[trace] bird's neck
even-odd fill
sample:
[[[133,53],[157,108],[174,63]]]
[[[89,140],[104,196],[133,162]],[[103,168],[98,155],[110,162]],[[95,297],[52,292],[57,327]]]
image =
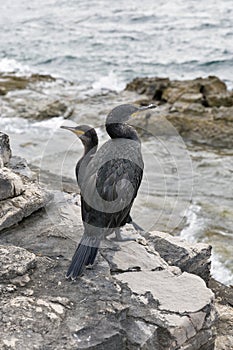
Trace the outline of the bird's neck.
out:
[[[86,155],[90,155],[90,156],[96,153],[98,145],[99,144],[95,144],[95,145],[87,143],[88,144],[84,144],[84,152],[83,157],[88,156]]]
[[[93,157],[97,150],[98,144],[94,146],[93,145],[89,145],[85,144],[84,147],[84,153],[82,157],[79,160],[76,166],[75,173],[76,171],[76,176],[78,184],[80,185],[79,176],[79,174],[81,166],[82,164],[82,173],[87,166]]]
[[[123,138],[130,139],[136,141],[140,143],[140,140],[136,131],[133,127],[125,123],[106,123],[106,130],[109,135],[112,139],[119,138]]]

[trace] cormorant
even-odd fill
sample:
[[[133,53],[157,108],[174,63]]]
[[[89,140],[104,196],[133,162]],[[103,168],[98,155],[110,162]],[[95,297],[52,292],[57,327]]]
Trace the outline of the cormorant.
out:
[[[82,163],[83,161],[84,163],[83,167],[85,167],[93,157],[97,150],[98,144],[98,137],[96,132],[95,129],[88,125],[81,125],[79,126],[73,127],[65,126],[61,126],[61,128],[68,130],[69,130],[75,134],[82,142],[84,146],[84,153],[77,163],[75,169],[75,171],[77,182],[80,188],[80,177],[79,170]],[[134,222],[129,213],[126,223],[132,224],[134,228],[138,231],[144,231],[139,225]],[[123,224],[119,226],[123,226],[125,224]]]
[[[71,263],[66,275],[67,278],[75,279],[82,274],[84,267],[93,264],[101,241],[104,238],[114,232],[119,240],[121,239],[120,232],[120,227],[132,220],[130,216],[130,211],[142,180],[143,170],[144,166],[141,151],[141,145],[140,140],[135,129],[127,123],[131,116],[146,109],[156,107],[153,105],[139,108],[129,104],[125,104],[114,108],[108,115],[106,121],[106,130],[111,138],[96,153],[98,142],[97,136],[95,130],[87,126],[83,126],[74,128],[62,126],[64,128],[73,131],[79,136],[85,147],[84,155],[79,161],[76,167],[76,173],[77,179],[81,192],[81,203],[82,219],[84,227],[84,234],[75,252]]]

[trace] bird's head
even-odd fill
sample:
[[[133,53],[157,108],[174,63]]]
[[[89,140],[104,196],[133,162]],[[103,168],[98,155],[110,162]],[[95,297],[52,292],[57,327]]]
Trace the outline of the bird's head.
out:
[[[64,129],[68,130],[72,132],[81,140],[84,145],[84,146],[88,146],[92,145],[92,147],[97,146],[98,144],[98,138],[95,129],[87,125],[82,125],[74,127],[61,125],[61,128]]]
[[[156,108],[156,105],[152,104],[148,105],[149,106],[137,107],[136,106],[129,104],[124,104],[116,107],[112,110],[110,112],[107,117],[106,122],[106,124],[117,123],[125,123],[132,117],[133,117],[139,113],[144,111],[148,109],[151,109]]]

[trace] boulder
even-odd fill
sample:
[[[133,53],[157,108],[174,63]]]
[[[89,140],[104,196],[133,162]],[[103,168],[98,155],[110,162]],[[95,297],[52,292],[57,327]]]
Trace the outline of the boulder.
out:
[[[233,286],[226,286],[218,282],[213,279],[211,279],[209,284],[213,291],[214,289],[216,299],[215,303],[216,309],[218,313],[218,317],[216,325],[217,331],[217,335],[215,345],[215,350],[224,350],[233,349],[233,330],[232,326],[233,322]]]
[[[72,112],[68,107],[65,102],[64,102],[56,100],[50,103],[43,105],[45,106],[40,106],[33,117],[34,118],[32,119],[41,120],[49,119],[55,117],[63,116],[66,118],[72,114]],[[30,114],[26,114],[22,116],[26,118],[30,118],[32,117]]]
[[[30,181],[25,180],[22,188],[23,192],[18,195],[11,198],[5,199],[0,201],[0,231],[17,223],[34,212],[43,207],[52,199],[52,194],[48,191],[47,191],[42,188],[37,184]]]
[[[162,96],[165,89],[169,86],[170,82],[171,81],[167,78],[135,78],[133,81],[127,84],[125,89],[129,91],[136,91],[139,95],[144,94],[151,98],[151,99],[160,100],[162,99]]]
[[[137,91],[138,94],[142,94],[147,95],[150,99],[165,102],[172,104],[179,100],[187,102],[194,102],[201,103],[205,104],[207,97],[211,96],[215,96],[221,94],[227,94],[226,84],[217,77],[213,76],[210,76],[206,78],[198,78],[191,80],[182,80],[180,81],[176,80],[172,81],[167,78],[161,78],[157,77],[153,78],[135,78],[133,81],[126,85],[126,90],[133,91]]]

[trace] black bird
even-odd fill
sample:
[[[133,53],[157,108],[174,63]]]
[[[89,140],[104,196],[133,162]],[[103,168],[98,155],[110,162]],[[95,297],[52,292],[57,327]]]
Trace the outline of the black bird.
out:
[[[80,188],[80,177],[79,170],[82,163],[83,161],[84,163],[83,167],[85,167],[93,157],[97,150],[98,144],[98,137],[96,132],[95,129],[88,125],[81,125],[79,126],[73,127],[65,126],[61,126],[61,128],[72,131],[82,142],[84,146],[84,153],[77,163],[75,169],[75,171],[77,182]],[[128,215],[126,222],[127,223],[132,224],[134,228],[138,231],[144,231],[140,226],[133,221],[130,215]],[[121,226],[125,225],[123,223]]]
[[[114,108],[109,114],[106,121],[106,130],[111,138],[96,153],[98,142],[97,136],[95,130],[87,126],[83,126],[74,128],[68,127],[62,127],[74,132],[79,136],[85,147],[84,155],[79,161],[76,167],[76,173],[77,179],[81,192],[81,202],[82,218],[84,226],[84,234],[76,250],[69,268],[67,272],[67,278],[75,279],[82,274],[84,267],[93,264],[101,241],[104,238],[114,232],[118,239],[122,239],[120,235],[120,227],[131,221],[130,211],[139,188],[142,178],[144,165],[141,153],[141,145],[140,140],[135,129],[126,123],[134,114],[149,108],[154,108],[154,105],[139,108],[132,105],[126,104]]]

